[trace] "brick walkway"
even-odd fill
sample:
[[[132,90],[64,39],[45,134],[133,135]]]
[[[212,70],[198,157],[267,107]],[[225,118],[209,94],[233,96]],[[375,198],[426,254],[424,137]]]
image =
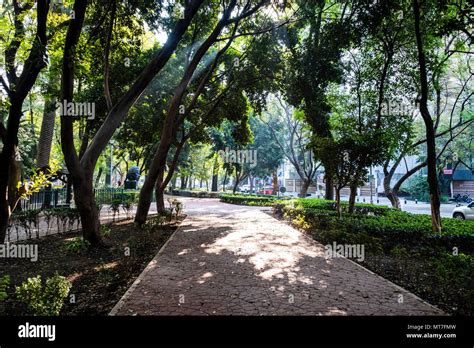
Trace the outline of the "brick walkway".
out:
[[[427,315],[444,314],[440,310],[428,304],[409,292],[344,258],[325,259],[324,247],[300,232],[262,212],[260,208],[229,205],[210,199],[182,199],[185,203],[185,210],[188,216],[179,229],[157,255],[111,312],[112,315]],[[399,304],[400,295],[404,297]]]

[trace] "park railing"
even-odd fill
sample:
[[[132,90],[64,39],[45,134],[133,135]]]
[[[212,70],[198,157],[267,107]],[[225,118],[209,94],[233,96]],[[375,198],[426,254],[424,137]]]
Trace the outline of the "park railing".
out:
[[[21,210],[25,211],[30,210],[44,209],[70,206],[74,201],[73,194],[70,200],[68,200],[67,188],[58,188],[56,189],[43,189],[38,192],[35,192],[26,199],[22,199],[20,202]],[[123,203],[126,201],[137,201],[139,194],[139,190],[128,190],[120,188],[102,188],[100,189],[94,189],[95,200],[98,205],[109,205],[115,202]],[[156,201],[154,191],[153,193],[152,202]]]

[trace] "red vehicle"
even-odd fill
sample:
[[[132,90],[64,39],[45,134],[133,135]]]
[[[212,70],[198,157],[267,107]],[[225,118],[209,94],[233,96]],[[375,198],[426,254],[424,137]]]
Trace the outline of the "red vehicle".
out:
[[[271,186],[266,186],[264,187],[260,189],[259,188],[258,194],[271,195],[273,192],[273,187]]]

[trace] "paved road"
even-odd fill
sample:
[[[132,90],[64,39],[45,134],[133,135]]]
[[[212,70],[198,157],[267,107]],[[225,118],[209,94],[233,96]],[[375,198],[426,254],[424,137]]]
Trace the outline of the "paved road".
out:
[[[421,202],[415,203],[415,201],[401,199],[401,210],[416,214],[431,214],[431,209],[430,204],[425,202]],[[456,205],[449,203],[443,203],[440,208],[441,216],[444,217],[452,217],[452,212]],[[391,206],[391,205],[388,199],[384,197],[380,197],[377,203],[377,198],[373,197],[373,204],[377,204],[382,205]],[[366,203],[370,203],[370,197],[359,197],[359,203],[363,203],[364,199]],[[341,197],[342,200],[348,200],[348,197]]]
[[[324,247],[301,232],[273,218],[259,208],[230,205],[211,199],[180,199],[184,201],[187,219],[157,255],[111,312],[112,315],[428,315],[443,314],[440,310],[426,303],[414,295],[345,258],[326,258]]]

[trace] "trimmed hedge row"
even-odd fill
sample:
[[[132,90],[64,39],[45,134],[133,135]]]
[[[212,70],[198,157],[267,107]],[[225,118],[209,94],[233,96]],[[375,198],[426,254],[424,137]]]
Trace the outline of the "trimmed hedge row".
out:
[[[336,209],[336,202],[322,199],[314,198],[300,198],[292,201],[293,206],[297,208],[312,209],[319,209],[335,211]],[[382,206],[378,205],[363,203],[357,203],[354,207],[354,212],[357,213],[365,214],[382,215],[389,211],[393,209],[386,206]],[[343,212],[348,212],[348,202],[341,202],[341,207]]]
[[[242,195],[224,194],[220,194],[220,200],[226,203],[242,205],[257,206],[272,206],[275,201],[283,199],[279,197],[272,195]]]
[[[220,193],[216,192],[200,191],[182,190],[171,190],[171,194],[177,196],[187,197],[204,198],[218,198]]]
[[[307,199],[310,203],[303,200],[291,201],[287,203],[274,203],[274,213],[279,216],[284,215],[292,221],[296,221],[305,229],[311,228],[319,231],[331,229],[337,229],[348,234],[357,234],[365,233],[376,238],[380,238],[386,250],[398,245],[412,245],[420,247],[431,247],[438,246],[450,252],[455,247],[464,252],[474,253],[474,222],[447,218],[442,219],[443,230],[442,234],[432,234],[431,229],[431,219],[429,215],[412,214],[385,207],[366,205],[356,205],[355,214],[343,213],[341,219],[330,202],[323,203],[312,199]]]

